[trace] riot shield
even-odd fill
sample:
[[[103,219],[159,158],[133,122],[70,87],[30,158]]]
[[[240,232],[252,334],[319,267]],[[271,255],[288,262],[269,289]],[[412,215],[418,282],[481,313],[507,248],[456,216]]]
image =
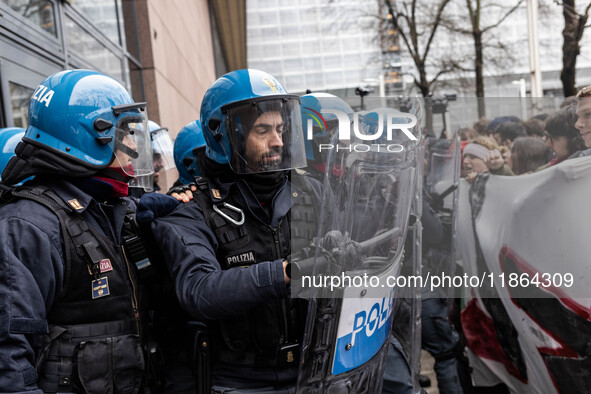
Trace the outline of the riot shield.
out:
[[[399,289],[407,286],[407,281],[399,282],[409,218],[420,170],[420,132],[418,114],[407,114],[389,109],[381,109],[367,113],[355,115],[348,134],[340,130],[325,147],[328,151],[324,185],[324,203],[320,213],[318,235],[314,241],[312,257],[292,263],[292,296],[308,297],[309,305],[297,389],[298,393],[352,392],[380,392],[394,315],[393,310]],[[407,326],[408,332],[415,332],[411,322]],[[330,171],[337,167],[342,171]]]
[[[458,133],[453,140],[430,138],[426,139],[425,154],[426,158],[425,179],[424,184],[426,201],[440,219],[443,227],[444,239],[436,246],[437,254],[424,256],[423,275],[428,272],[432,275],[443,275],[454,276],[456,268],[456,256],[457,220],[461,158],[461,145]],[[447,297],[452,297],[451,289],[445,289]]]

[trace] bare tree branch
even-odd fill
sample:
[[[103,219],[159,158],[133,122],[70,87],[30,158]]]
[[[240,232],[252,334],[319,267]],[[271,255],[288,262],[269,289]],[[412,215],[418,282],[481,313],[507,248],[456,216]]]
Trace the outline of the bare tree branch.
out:
[[[524,0],[519,0],[519,1],[515,6],[510,9],[494,24],[481,29],[482,32],[486,32],[497,27],[505,20],[517,9],[522,5]]]

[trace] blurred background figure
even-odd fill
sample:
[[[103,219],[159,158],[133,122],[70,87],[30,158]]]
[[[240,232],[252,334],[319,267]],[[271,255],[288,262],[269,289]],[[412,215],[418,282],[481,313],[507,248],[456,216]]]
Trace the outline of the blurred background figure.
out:
[[[545,141],[548,147],[553,151],[554,155],[552,159],[544,168],[552,166],[565,160],[577,152],[586,148],[578,129],[574,127],[577,121],[576,106],[571,106],[562,108],[550,114],[546,120],[545,127]]]
[[[173,144],[167,128],[162,127],[153,121],[149,120],[148,126],[153,158],[154,173],[147,176],[147,179],[140,179],[136,180],[132,179],[129,184],[129,196],[139,198],[147,192],[157,192],[161,190],[160,183],[160,173],[175,168],[173,156]]]
[[[175,182],[174,186],[185,184],[194,183],[194,177],[203,175],[200,163],[203,159],[205,153],[206,143],[202,131],[200,120],[195,120],[184,126],[175,139],[173,149],[174,162],[179,173],[179,179]]]
[[[1,174],[4,169],[9,161],[15,154],[15,150],[17,145],[22,139],[26,129],[15,127],[10,128],[4,128],[0,129],[0,182],[2,181]]]
[[[352,120],[353,110],[345,101],[334,95],[326,93],[311,93],[300,97],[302,116],[302,122],[306,152],[307,164],[306,168],[309,174],[316,179],[322,181],[325,171],[326,151],[320,152],[320,144],[330,144],[334,132],[338,130],[339,122],[336,115],[328,113],[323,114],[321,110],[337,110],[343,112]],[[312,139],[307,138],[309,127],[312,127]],[[341,170],[333,167],[332,171],[339,171]]]
[[[532,172],[549,162],[551,158],[552,152],[548,146],[541,139],[533,137],[521,137],[514,140],[510,152],[507,163],[515,175],[519,175]]]
[[[505,146],[509,147],[514,140],[519,137],[523,137],[527,136],[525,128],[520,122],[516,122],[508,121],[500,124],[494,131],[493,136],[495,140],[499,146]]]
[[[167,128],[161,126],[151,120],[147,122],[150,133],[154,164],[154,177],[153,181],[154,187],[154,191],[158,191],[162,188],[159,186],[160,176],[160,172],[166,171],[175,168],[175,165],[173,155],[173,144]]]

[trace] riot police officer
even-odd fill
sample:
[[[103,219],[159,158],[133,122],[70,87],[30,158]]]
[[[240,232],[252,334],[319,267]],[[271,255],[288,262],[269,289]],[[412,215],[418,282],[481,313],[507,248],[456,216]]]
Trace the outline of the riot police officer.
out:
[[[200,164],[203,160],[205,152],[206,144],[201,127],[200,121],[196,120],[191,122],[184,126],[175,139],[173,148],[174,160],[177,169],[179,173],[179,179],[174,185],[194,183],[194,176],[201,176]]]
[[[0,181],[2,180],[1,173],[4,169],[8,163],[11,158],[15,155],[15,149],[17,145],[21,140],[25,133],[25,129],[17,127],[1,128],[0,131]]]
[[[152,224],[152,230],[168,264],[180,303],[193,318],[208,324],[213,340],[212,391],[217,392],[232,388],[236,392],[290,391],[295,388],[301,342],[305,320],[305,302],[289,298],[289,278],[284,271],[299,234],[290,233],[293,228],[316,227],[315,202],[320,200],[320,183],[293,175],[286,170],[306,166],[298,97],[288,94],[274,77],[258,70],[238,70],[222,76],[206,91],[201,108],[201,124],[207,145],[204,171],[209,178],[196,178],[198,189],[192,201],[178,206],[170,215],[156,219]]]
[[[142,310],[138,293],[136,268],[122,245],[122,229],[126,214],[133,209],[128,200],[121,198],[128,195],[128,181],[134,177],[147,178],[154,171],[144,103],[135,103],[123,86],[110,77],[88,70],[69,70],[47,77],[35,90],[30,103],[28,129],[2,175],[3,182],[12,185],[29,176],[36,177],[31,181],[4,194],[0,208],[0,297],[2,304],[0,311],[0,383],[2,390],[13,392],[121,392],[132,393],[140,391],[144,385],[146,364],[142,346]]]

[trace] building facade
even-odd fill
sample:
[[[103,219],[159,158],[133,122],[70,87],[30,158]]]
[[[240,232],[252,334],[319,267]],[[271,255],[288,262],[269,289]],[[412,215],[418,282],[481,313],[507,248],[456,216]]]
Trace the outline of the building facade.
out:
[[[146,101],[149,118],[169,130],[173,139],[184,125],[198,118],[203,94],[217,77],[231,68],[244,68],[246,64],[245,55],[245,28],[228,35],[223,31],[224,21],[231,17],[236,21],[245,21],[245,12],[235,5],[244,5],[244,1],[233,2],[232,7],[224,0],[176,0],[172,1],[150,0],[0,0],[0,127],[26,127],[29,100],[37,84],[49,75],[65,69],[92,69],[111,76],[127,87],[135,101]],[[176,173],[162,176],[164,185],[169,186],[177,178]],[[228,57],[229,50],[243,56]]]

